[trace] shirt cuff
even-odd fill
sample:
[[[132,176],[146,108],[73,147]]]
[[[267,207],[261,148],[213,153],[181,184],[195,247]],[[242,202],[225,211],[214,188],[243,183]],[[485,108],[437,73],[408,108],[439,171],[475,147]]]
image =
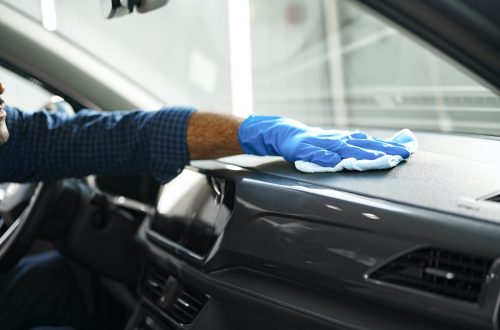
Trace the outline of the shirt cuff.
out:
[[[170,180],[173,174],[176,175],[182,171],[185,165],[189,164],[190,160],[187,142],[187,131],[189,120],[196,109],[188,107],[166,107],[153,114],[155,117],[150,133],[150,160],[149,171],[159,182],[164,183]]]

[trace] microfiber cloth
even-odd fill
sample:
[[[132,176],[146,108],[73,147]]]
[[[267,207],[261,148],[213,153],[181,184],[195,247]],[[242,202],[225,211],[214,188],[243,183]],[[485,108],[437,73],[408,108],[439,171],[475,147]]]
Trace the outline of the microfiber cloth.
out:
[[[302,172],[310,173],[331,172],[338,172],[344,170],[352,170],[359,171],[376,170],[392,168],[404,160],[403,156],[395,155],[386,155],[373,160],[350,158],[342,159],[335,167],[325,167],[306,161],[295,161],[295,167]],[[388,139],[384,139],[383,141],[396,142],[402,144],[412,155],[417,149],[417,140],[414,134],[408,129],[403,129]]]

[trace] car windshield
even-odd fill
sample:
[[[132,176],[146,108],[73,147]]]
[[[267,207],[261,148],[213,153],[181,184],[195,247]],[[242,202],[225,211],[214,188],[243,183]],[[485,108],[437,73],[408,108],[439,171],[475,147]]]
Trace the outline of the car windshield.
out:
[[[253,113],[289,116],[311,125],[326,127],[355,127],[408,128],[425,130],[500,135],[500,97],[472,78],[451,61],[373,13],[349,1],[335,0],[257,0],[223,1],[171,0],[167,6],[147,14],[135,14],[110,20],[102,18],[99,1],[55,0],[32,1],[4,0],[4,2],[30,16],[55,34],[77,45],[147,90],[162,103],[194,104],[203,108],[243,115]]]

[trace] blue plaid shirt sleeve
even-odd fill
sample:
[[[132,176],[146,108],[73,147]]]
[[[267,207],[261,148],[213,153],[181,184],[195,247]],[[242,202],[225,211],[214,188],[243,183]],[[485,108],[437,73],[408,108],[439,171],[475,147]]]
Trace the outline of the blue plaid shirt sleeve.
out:
[[[27,113],[6,105],[7,119],[6,123],[10,133],[10,139],[0,147],[0,182],[20,182],[53,180],[66,177],[78,177],[94,174],[106,174],[121,175],[147,173],[152,175],[162,183],[174,174],[179,173],[189,161],[189,155],[186,138],[187,126],[194,109],[185,107],[168,107],[155,112],[137,111],[125,111],[104,113],[88,110],[84,110],[75,115],[69,115],[44,111]]]

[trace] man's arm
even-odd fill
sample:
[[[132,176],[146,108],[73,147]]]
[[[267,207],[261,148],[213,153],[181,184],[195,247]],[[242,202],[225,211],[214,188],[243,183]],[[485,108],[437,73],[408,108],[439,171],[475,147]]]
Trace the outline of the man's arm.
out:
[[[151,112],[139,111],[100,112],[85,110],[73,116],[43,111],[28,113],[12,107],[4,106],[7,114],[6,123],[10,136],[6,143],[0,146],[0,182],[17,182],[51,180],[67,177],[78,177],[94,174],[104,174],[123,175],[147,173],[156,177],[162,183],[179,172],[190,160],[186,139],[188,123],[193,112],[193,108],[173,107]]]
[[[146,173],[154,175],[161,183],[180,172],[190,159],[209,159],[243,153],[249,154],[283,156],[288,162],[305,162],[332,169],[344,159],[373,160],[389,155],[399,156],[400,160],[409,157],[410,152],[407,146],[417,141],[407,135],[392,141],[378,139],[360,132],[330,131],[310,127],[291,119],[273,116],[250,116],[244,120],[230,115],[198,112],[186,107],[173,107],[154,112],[139,111],[127,112],[109,112],[81,111],[74,116],[42,111],[31,114],[6,106],[4,114],[0,108],[0,134],[5,140],[8,136],[6,128],[10,131],[10,138],[0,148],[0,182],[53,180],[65,177],[77,177],[92,174],[111,174],[120,175]],[[391,167],[398,163],[391,162],[378,169]],[[3,89],[0,83],[0,94]]]
[[[235,116],[205,112],[194,112],[192,108],[175,107],[153,112],[136,111],[132,112],[114,112],[108,113],[89,111],[84,111],[74,116],[65,115],[43,111],[30,114],[11,107],[6,107],[7,115],[7,125],[11,135],[6,146],[0,146],[0,181],[26,181],[47,180],[93,174],[128,174],[147,173],[152,174],[161,181],[176,173],[191,160],[200,159],[211,159],[243,153],[238,142],[238,130],[243,119]]]
[[[187,141],[190,157],[192,159],[211,159],[243,153],[238,140],[238,131],[243,119],[235,116],[214,113],[202,112],[194,112],[189,122],[187,133]]]

